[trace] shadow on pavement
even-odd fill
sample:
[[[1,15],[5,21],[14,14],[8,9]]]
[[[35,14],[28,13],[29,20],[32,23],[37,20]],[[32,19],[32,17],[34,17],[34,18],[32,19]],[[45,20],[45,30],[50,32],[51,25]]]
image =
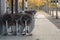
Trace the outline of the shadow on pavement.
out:
[[[60,18],[58,19],[55,18],[57,17],[52,17],[50,14],[46,13],[46,15],[45,15],[47,19],[51,22],[59,29],[60,29]]]

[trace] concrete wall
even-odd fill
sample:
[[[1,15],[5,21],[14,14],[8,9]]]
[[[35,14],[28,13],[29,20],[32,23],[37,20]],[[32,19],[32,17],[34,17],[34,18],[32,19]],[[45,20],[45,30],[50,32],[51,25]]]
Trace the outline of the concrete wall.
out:
[[[2,14],[6,13],[6,0],[1,0],[1,14]]]
[[[0,15],[1,13],[1,0],[0,1]]]

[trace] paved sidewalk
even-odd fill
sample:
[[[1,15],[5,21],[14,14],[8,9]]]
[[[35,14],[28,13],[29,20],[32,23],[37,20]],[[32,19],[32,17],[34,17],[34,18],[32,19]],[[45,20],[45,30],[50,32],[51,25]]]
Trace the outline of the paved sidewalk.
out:
[[[44,13],[45,17],[51,22],[59,29],[60,29],[60,11],[58,11],[58,19],[56,19],[56,11],[53,11],[53,16],[48,14],[49,13]]]
[[[49,15],[48,15],[43,11],[39,11],[41,12],[37,12],[35,16],[35,27],[33,31],[32,32],[33,35],[31,36],[20,36],[22,35],[16,36],[2,36],[1,35],[0,40],[60,40],[60,29],[56,28],[58,27],[52,23],[47,17],[49,17]],[[46,17],[46,15],[47,15],[47,16]]]

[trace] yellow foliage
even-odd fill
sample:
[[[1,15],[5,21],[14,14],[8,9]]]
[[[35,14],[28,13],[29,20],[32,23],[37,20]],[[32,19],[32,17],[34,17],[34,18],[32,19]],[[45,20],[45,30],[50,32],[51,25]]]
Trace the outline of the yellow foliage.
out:
[[[45,5],[46,1],[47,0],[28,0],[28,7],[34,8],[35,7],[39,7]],[[18,0],[19,6],[21,9],[22,5],[22,0]],[[25,0],[24,1],[24,5],[26,5],[25,2]],[[9,2],[8,1],[8,3],[9,3]]]
[[[38,7],[45,5],[46,0],[28,0],[28,6],[33,8],[33,7],[37,6]],[[22,4],[22,0],[19,0],[20,4],[21,7]]]

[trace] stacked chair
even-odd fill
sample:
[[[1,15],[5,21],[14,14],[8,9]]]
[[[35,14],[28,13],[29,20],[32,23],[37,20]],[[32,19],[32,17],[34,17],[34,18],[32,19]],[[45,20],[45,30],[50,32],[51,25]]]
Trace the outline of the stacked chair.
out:
[[[34,27],[34,23],[35,21],[33,13],[34,14],[37,12],[30,11],[27,11],[23,12],[13,14],[11,13],[6,13],[0,17],[1,18],[0,22],[0,26],[3,28],[1,30],[3,31],[0,31],[1,33],[1,35],[6,35],[10,33],[13,35],[17,35],[18,33],[21,34],[26,35],[30,35],[30,34],[32,31]],[[8,32],[8,31],[11,27],[11,32]]]

